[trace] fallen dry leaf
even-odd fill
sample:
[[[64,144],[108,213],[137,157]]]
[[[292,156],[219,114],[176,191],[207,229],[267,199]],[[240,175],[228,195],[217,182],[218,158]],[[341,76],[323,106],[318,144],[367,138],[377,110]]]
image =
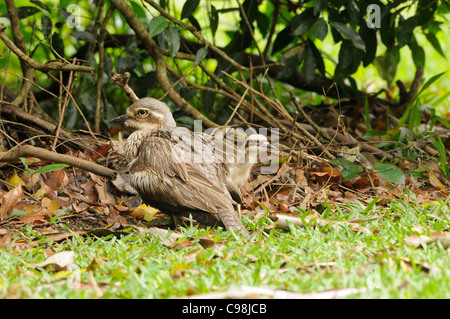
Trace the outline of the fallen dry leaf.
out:
[[[11,175],[6,181],[8,182],[8,184],[12,185],[12,187],[8,185],[6,186],[11,189],[15,187],[19,184],[23,185],[21,186],[26,186],[25,182],[16,174]]]
[[[52,255],[43,262],[35,265],[35,267],[38,267],[43,268],[50,265],[54,271],[70,270],[73,265],[74,261],[74,257],[75,255],[74,251],[62,251]]]
[[[418,248],[421,244],[421,240],[419,235],[415,234],[412,235],[404,239],[405,242],[409,245],[415,247],[413,248]]]
[[[132,211],[131,216],[132,216],[137,219],[144,219],[145,221],[149,221],[153,220],[156,213],[160,211],[158,210],[145,204],[143,204],[141,205]]]
[[[47,223],[49,214],[50,214],[48,211],[41,207],[39,208],[42,209],[38,211],[34,211],[29,214],[17,217],[18,220],[13,222],[15,224],[21,224],[21,223],[29,225],[34,224],[41,225]]]
[[[54,171],[50,173],[48,173],[49,177],[47,181],[46,182],[47,186],[54,190],[59,190],[62,186],[66,187],[69,183],[69,180],[66,174],[64,169],[60,169]]]
[[[110,149],[111,149],[111,145],[108,143],[109,144],[105,144],[107,143],[99,145],[91,152],[89,152],[86,154],[91,160],[95,161],[100,158],[103,157],[105,157]]]
[[[22,186],[19,182],[15,188],[11,190],[3,196],[1,200],[0,213],[0,221],[10,216],[12,212],[17,205],[20,201],[22,194]]]
[[[52,200],[56,200],[58,201],[61,208],[71,206],[71,204],[61,196],[57,196],[56,191],[55,191],[43,182],[41,182],[41,190],[42,188],[45,192],[45,196]]]
[[[13,237],[13,234],[11,233],[6,233],[6,234],[0,237],[0,248],[9,244],[11,241]]]
[[[51,211],[55,211],[59,209],[60,208],[59,203],[57,200],[52,200],[46,197],[44,197],[43,199],[42,197],[41,204],[43,208],[44,206],[47,210]]]
[[[97,191],[98,197],[98,201],[103,204],[113,204],[113,205],[117,204],[116,200],[110,189],[111,188],[108,182],[106,181],[102,178],[98,178],[96,179],[95,190]]]

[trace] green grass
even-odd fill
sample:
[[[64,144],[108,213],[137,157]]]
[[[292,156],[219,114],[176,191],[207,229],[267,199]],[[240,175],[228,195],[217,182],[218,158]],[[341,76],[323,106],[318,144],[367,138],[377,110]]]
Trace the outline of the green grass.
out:
[[[367,204],[359,203],[352,205],[332,206],[324,219],[336,221],[336,227],[319,229],[310,225],[304,228],[291,225],[289,230],[265,229],[248,242],[236,239],[230,232],[190,227],[179,229],[186,235],[173,246],[164,246],[164,241],[155,235],[147,234],[138,235],[133,231],[121,238],[110,236],[102,238],[75,235],[62,243],[45,244],[42,236],[40,244],[31,244],[38,234],[29,229],[22,229],[22,238],[27,245],[17,245],[0,249],[0,297],[45,298],[171,298],[226,290],[243,285],[256,286],[268,286],[300,293],[307,293],[342,288],[360,288],[360,293],[348,296],[352,298],[450,298],[449,251],[439,243],[431,243],[416,249],[403,241],[413,234],[419,224],[429,236],[433,231],[442,232],[449,230],[449,207],[446,202],[438,201],[431,205],[419,205],[414,197],[405,196],[381,206],[376,204],[371,210],[366,210]],[[34,264],[44,261],[49,253],[70,250],[75,252],[74,272],[35,268]],[[360,224],[366,232],[351,231],[351,226],[340,222],[358,218],[368,218],[376,214],[381,218]],[[251,220],[244,217],[245,226],[254,229],[272,224],[269,219]],[[205,249],[200,245],[199,238],[211,236],[217,244]],[[303,218],[311,212],[298,212]]]

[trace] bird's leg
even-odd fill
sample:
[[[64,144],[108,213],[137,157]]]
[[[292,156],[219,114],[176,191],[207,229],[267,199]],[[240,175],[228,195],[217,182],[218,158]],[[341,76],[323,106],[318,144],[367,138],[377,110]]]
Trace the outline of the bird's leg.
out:
[[[180,217],[173,215],[171,216],[174,224],[174,229],[177,229],[182,223],[182,219]]]

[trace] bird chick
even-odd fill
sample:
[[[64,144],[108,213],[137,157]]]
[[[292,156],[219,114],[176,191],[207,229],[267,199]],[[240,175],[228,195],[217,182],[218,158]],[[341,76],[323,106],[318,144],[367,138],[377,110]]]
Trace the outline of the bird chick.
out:
[[[136,130],[128,138],[125,144],[125,155],[130,165],[130,184],[137,190],[143,201],[169,215],[181,217],[192,217],[201,223],[208,225],[218,224],[224,225],[226,229],[241,233],[248,238],[249,234],[242,224],[234,209],[236,202],[232,199],[226,177],[230,170],[225,163],[214,161],[194,161],[186,160],[185,152],[200,153],[204,152],[213,154],[214,150],[198,135],[184,128],[178,128],[169,109],[166,104],[153,98],[144,98],[135,102],[126,110],[126,114],[114,118],[110,122],[123,122],[126,126]]]
[[[230,166],[230,177],[234,184],[239,188],[243,187],[246,181],[249,179],[251,171],[253,167],[258,161],[258,154],[267,154],[268,149],[273,149],[273,147],[267,140],[266,136],[259,134],[252,134],[247,137],[244,150],[244,154],[239,154],[235,164]]]
[[[229,163],[229,173],[227,176],[228,183],[235,185],[240,189],[250,177],[251,170],[256,163],[260,162],[260,155],[268,155],[269,151],[272,153],[276,148],[269,143],[265,135],[254,133],[248,135],[244,131],[231,128],[227,128],[225,137],[221,129],[215,129],[205,135],[205,138],[208,142],[216,151],[222,157],[223,161]]]

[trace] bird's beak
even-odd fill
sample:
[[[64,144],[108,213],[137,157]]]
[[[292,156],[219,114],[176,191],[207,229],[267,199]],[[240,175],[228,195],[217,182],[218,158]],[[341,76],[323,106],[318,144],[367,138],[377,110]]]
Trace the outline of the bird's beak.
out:
[[[277,148],[269,142],[267,141],[265,141],[261,146],[269,150],[276,150]]]
[[[118,116],[110,120],[110,123],[115,123],[124,122],[129,119],[132,118],[126,114],[124,114],[119,116]]]

